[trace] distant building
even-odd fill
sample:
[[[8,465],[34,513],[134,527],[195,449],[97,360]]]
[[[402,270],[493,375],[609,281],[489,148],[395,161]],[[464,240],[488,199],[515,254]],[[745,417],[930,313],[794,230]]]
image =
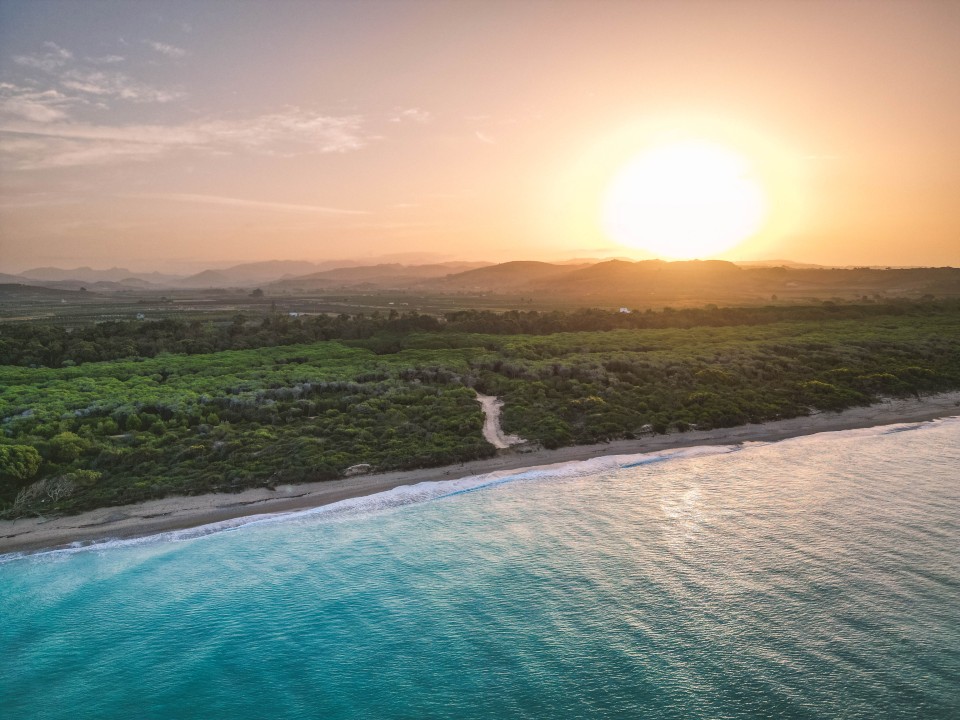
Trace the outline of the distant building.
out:
[[[631,312],[630,308],[624,307],[620,307],[619,309],[619,313],[626,314],[630,314]]]
[[[145,318],[145,314],[143,313],[137,313],[136,315],[136,319],[139,320],[144,320]]]

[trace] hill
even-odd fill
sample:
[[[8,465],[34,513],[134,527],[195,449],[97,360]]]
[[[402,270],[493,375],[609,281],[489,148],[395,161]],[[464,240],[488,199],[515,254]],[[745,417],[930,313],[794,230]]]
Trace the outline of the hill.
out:
[[[533,294],[536,298],[596,305],[626,305],[644,307],[660,304],[697,305],[708,303],[765,303],[776,297],[782,299],[851,299],[877,295],[909,297],[936,296],[960,296],[960,268],[871,269],[867,268],[840,269],[826,268],[744,267],[727,261],[695,261],[667,262],[659,260],[638,261],[611,260],[584,266],[569,266],[537,262],[511,262],[458,274],[423,283],[419,288],[441,293],[478,293]]]
[[[453,274],[447,277],[423,284],[424,288],[445,292],[482,292],[505,293],[524,292],[545,283],[553,282],[588,266],[584,265],[565,265],[535,261],[513,261]]]
[[[133,272],[128,269],[115,267],[103,270],[97,270],[84,266],[68,270],[55,267],[42,267],[30,269],[20,273],[20,277],[30,280],[47,282],[68,281],[78,281],[87,283],[104,282],[116,282],[125,284],[134,281],[152,283],[164,283],[176,280],[181,276],[163,274],[158,272],[140,273]]]
[[[185,288],[225,288],[235,286],[242,283],[236,282],[222,272],[213,270],[206,270],[179,280],[174,284],[178,287]]]
[[[41,302],[48,303],[63,300],[70,302],[78,302],[88,299],[97,298],[96,294],[85,291],[50,288],[28,284],[1,282],[0,287],[0,301],[13,303],[20,302]],[[8,276],[0,276],[1,279]]]
[[[274,287],[289,290],[318,290],[337,287],[363,287],[400,288],[414,285],[425,280],[444,277],[487,266],[487,263],[450,262],[419,265],[404,265],[397,263],[391,263],[338,268],[314,273],[298,277],[285,279],[273,283]]]

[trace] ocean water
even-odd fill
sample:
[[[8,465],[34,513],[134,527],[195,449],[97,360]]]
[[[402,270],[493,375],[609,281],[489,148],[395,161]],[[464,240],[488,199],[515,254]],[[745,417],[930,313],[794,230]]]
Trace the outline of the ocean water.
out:
[[[0,558],[0,717],[6,718],[635,718],[960,718],[960,418],[933,422],[818,435],[774,443],[614,457],[520,473],[424,484],[313,511],[72,551]]]

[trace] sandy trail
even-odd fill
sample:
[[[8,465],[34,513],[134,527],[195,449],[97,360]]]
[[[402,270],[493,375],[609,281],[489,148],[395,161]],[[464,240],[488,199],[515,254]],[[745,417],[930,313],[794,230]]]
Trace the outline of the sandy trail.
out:
[[[477,400],[481,405],[485,418],[482,432],[486,440],[495,447],[499,449],[505,449],[513,445],[525,442],[518,435],[506,435],[503,431],[500,420],[502,401],[494,396],[488,396],[477,393]]]
[[[0,521],[0,553],[49,549],[75,543],[88,543],[111,538],[129,538],[194,527],[252,515],[307,509],[425,481],[448,480],[499,471],[525,469],[558,463],[586,460],[602,456],[635,454],[702,445],[728,445],[751,441],[775,441],[819,432],[844,430],[904,422],[921,422],[943,417],[960,416],[960,391],[922,398],[886,400],[868,407],[853,408],[840,413],[824,412],[809,416],[729,428],[650,436],[636,439],[548,450],[531,448],[529,452],[502,453],[492,458],[447,466],[374,474],[292,486],[278,486],[275,490],[256,488],[235,494],[213,494],[185,497],[171,497],[127,506],[102,508],[71,516]]]

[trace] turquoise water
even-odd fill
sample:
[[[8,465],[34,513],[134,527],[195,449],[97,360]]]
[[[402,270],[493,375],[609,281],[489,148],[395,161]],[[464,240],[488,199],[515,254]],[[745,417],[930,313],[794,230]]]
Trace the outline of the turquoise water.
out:
[[[960,419],[819,435],[774,444],[702,449],[573,463],[542,471],[422,485],[314,511],[193,536],[184,533],[84,550],[11,558],[0,564],[0,715],[4,718],[746,718],[957,718],[960,710]]]

